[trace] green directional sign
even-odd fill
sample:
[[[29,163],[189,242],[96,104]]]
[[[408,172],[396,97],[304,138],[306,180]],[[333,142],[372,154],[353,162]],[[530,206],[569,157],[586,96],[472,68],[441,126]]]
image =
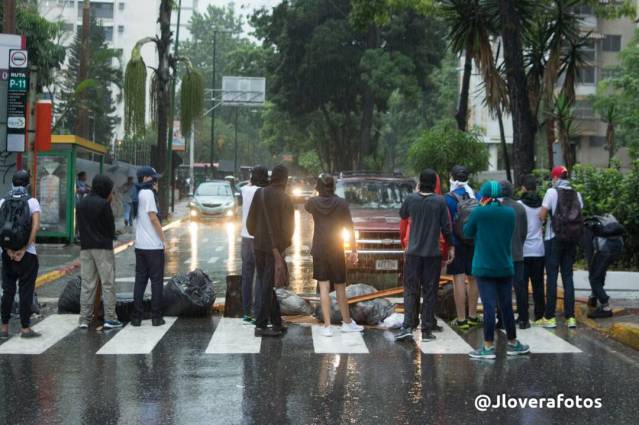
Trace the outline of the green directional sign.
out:
[[[27,92],[28,88],[28,81],[27,74],[23,72],[11,72],[9,78],[9,92]]]

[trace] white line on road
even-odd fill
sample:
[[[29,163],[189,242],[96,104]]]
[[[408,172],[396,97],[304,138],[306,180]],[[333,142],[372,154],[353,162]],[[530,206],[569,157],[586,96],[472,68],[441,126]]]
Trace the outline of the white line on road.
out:
[[[190,264],[191,263],[191,259],[188,259],[184,261],[184,264]]]
[[[261,337],[254,337],[254,326],[246,325],[241,319],[229,318],[221,318],[217,326],[206,350],[206,354],[259,354],[261,347]]]
[[[326,337],[321,334],[321,326],[312,326],[312,334],[314,350],[316,354],[322,354],[326,353],[333,354],[351,353],[358,354],[368,354],[369,351],[364,341],[362,334],[358,332],[354,333],[342,333],[340,327],[333,327],[333,337]]]
[[[157,344],[169,330],[178,319],[175,317],[165,317],[166,324],[162,326],[153,327],[150,320],[142,321],[142,326],[138,327],[134,327],[129,324],[121,330],[102,347],[96,354],[103,355],[120,354],[124,355],[135,354],[150,354]]]
[[[34,339],[28,339],[22,338],[18,335],[13,336],[10,340],[0,346],[0,354],[13,354],[36,355],[41,354],[60,341],[77,328],[79,315],[59,315],[55,314],[47,318],[33,326],[33,330],[42,334],[42,336]]]
[[[205,243],[207,243],[209,240],[209,238],[205,238],[200,242]]]
[[[425,342],[421,341],[421,331],[415,331],[415,338],[419,343],[421,351],[425,354],[467,354],[473,349],[469,344],[447,325],[443,320],[439,319],[438,324],[443,328],[443,332],[439,333],[434,333],[436,340]]]
[[[220,257],[211,257],[208,261],[209,264],[214,264],[218,262],[219,258]]]
[[[132,277],[124,277],[116,278],[115,281],[117,283],[133,283],[135,282],[135,278],[134,276]],[[164,279],[164,281],[166,281],[170,280],[170,277],[165,276]]]
[[[583,352],[579,349],[553,333],[553,332],[540,327],[533,327],[523,330],[517,329],[517,337],[521,342],[530,346],[531,353],[579,353]]]
[[[223,250],[223,246],[219,246],[214,250],[217,252],[221,252]]]

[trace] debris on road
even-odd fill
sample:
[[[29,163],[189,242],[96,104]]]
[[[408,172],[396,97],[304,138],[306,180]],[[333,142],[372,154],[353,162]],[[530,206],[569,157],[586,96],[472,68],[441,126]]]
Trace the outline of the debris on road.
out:
[[[215,292],[213,287],[213,283],[208,275],[199,268],[187,274],[180,274],[174,277],[167,282],[164,288],[163,297],[163,310],[165,315],[170,316],[191,317],[206,316],[212,314],[212,306],[215,301]]]
[[[277,297],[280,304],[281,313],[284,315],[303,315],[307,316],[313,314],[313,307],[305,300],[292,291],[282,288],[277,288],[276,291]]]
[[[349,309],[352,319],[359,324],[372,325],[376,325],[380,323],[394,312],[394,307],[390,300],[386,299],[374,299],[376,300],[365,301],[349,305]],[[346,294],[347,298],[357,297],[378,292],[375,288],[369,285],[358,283],[346,287]],[[330,293],[331,303],[331,323],[340,324],[342,320],[341,314],[337,305],[335,291]],[[315,308],[315,316],[318,320],[323,321],[320,304]]]

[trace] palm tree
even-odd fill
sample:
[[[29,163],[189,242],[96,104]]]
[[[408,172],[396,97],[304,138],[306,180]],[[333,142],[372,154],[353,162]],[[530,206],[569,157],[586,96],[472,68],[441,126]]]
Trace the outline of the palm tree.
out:
[[[571,170],[575,163],[575,159],[574,154],[570,140],[572,135],[574,132],[574,115],[573,104],[563,92],[554,97],[554,106],[551,115],[556,124],[559,141],[562,151],[564,162],[566,167]]]
[[[495,73],[491,42],[491,35],[495,33],[494,28],[491,23],[490,16],[483,6],[481,0],[442,0],[440,6],[444,17],[449,27],[449,41],[451,50],[458,55],[464,54],[464,70],[458,108],[455,116],[459,130],[466,131],[468,118],[468,103],[473,61],[482,74],[487,77],[483,81],[491,81],[493,77],[488,77]],[[487,90],[493,90],[489,86]]]

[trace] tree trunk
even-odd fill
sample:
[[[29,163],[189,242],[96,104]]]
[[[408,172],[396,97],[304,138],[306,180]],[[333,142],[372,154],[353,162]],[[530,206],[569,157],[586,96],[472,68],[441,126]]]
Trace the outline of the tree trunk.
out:
[[[612,161],[615,154],[615,128],[613,122],[608,122],[607,127],[607,133],[606,133],[608,152],[608,167],[610,168],[612,165]]]
[[[360,142],[359,159],[358,163],[360,168],[363,168],[363,160],[372,153],[372,137],[371,135],[373,124],[375,103],[373,89],[367,83],[364,88],[362,99],[362,115],[360,129]],[[377,29],[374,25],[370,25],[367,32],[367,49],[373,49],[377,47]]]
[[[551,170],[554,166],[554,152],[553,147],[556,140],[555,133],[555,119],[549,118],[546,123],[546,143],[548,159],[548,169]]]
[[[500,10],[502,38],[504,48],[503,53],[506,70],[510,102],[512,111],[513,129],[513,167],[515,175],[519,176],[530,173],[534,168],[534,150],[535,134],[537,129],[536,120],[531,111],[528,93],[528,87],[523,58],[521,27],[521,18],[515,7],[514,0],[499,0]]]
[[[80,52],[80,58],[79,69],[77,79],[77,84],[81,83],[87,79],[89,75],[88,71],[90,58],[90,0],[84,0],[83,6],[82,25]],[[75,134],[86,139],[92,140],[90,131],[89,118],[89,112],[87,106],[87,95],[84,90],[78,96],[78,113],[75,128]]]
[[[3,3],[3,23],[2,32],[8,34],[16,34],[16,0],[5,0]]]
[[[497,108],[497,115],[499,127],[503,158],[506,171],[507,180],[513,184],[513,181],[511,171],[511,166],[510,159],[507,147],[501,107],[499,105]]]
[[[172,6],[172,0],[162,0],[160,6],[159,18],[160,28],[160,38],[157,44],[159,62],[157,70],[158,77],[157,110],[157,154],[155,167],[157,171],[163,175],[160,181],[160,187],[158,191],[161,215],[163,217],[168,217],[170,183],[168,180],[168,174],[166,169],[167,157],[168,127],[168,120],[170,105],[170,62],[169,51],[171,44],[171,30],[170,25]]]
[[[469,92],[470,86],[470,80],[472,72],[472,58],[468,50],[466,50],[464,66],[464,71],[462,81],[462,85],[459,100],[458,109],[455,116],[459,130],[463,131],[467,131],[468,113]]]

